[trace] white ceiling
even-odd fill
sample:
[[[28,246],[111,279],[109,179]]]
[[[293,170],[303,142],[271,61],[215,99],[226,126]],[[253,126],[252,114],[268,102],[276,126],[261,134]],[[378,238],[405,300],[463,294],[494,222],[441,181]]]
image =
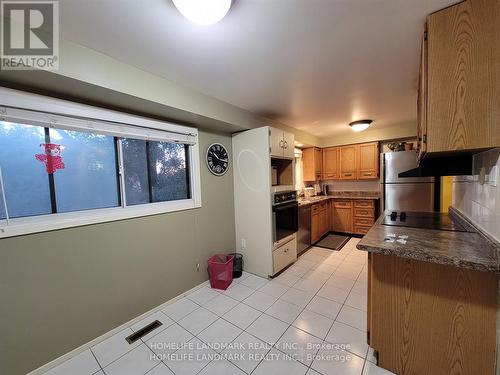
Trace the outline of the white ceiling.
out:
[[[220,23],[207,27],[195,26],[181,16],[169,0],[60,0],[61,37],[99,51],[119,60],[237,106],[322,137],[327,137],[351,131],[347,125],[351,120],[373,118],[373,127],[382,128],[415,120],[420,39],[426,15],[458,1],[454,0],[237,0],[228,14]]]

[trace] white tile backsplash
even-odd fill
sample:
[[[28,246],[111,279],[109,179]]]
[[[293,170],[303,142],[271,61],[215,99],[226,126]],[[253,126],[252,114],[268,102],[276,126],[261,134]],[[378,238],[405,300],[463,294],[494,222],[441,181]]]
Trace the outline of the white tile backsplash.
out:
[[[454,178],[453,187],[453,206],[459,210],[469,218],[473,223],[498,241],[500,241],[500,188],[499,184],[500,178],[499,174],[500,168],[500,147],[474,155],[473,160],[473,176],[462,176]]]

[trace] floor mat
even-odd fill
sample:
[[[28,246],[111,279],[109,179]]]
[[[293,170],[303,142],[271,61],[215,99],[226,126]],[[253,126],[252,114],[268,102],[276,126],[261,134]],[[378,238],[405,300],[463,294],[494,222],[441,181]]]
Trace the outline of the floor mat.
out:
[[[314,245],[315,246],[329,249],[338,251],[341,250],[344,245],[349,241],[350,237],[340,235],[330,234],[324,238]]]

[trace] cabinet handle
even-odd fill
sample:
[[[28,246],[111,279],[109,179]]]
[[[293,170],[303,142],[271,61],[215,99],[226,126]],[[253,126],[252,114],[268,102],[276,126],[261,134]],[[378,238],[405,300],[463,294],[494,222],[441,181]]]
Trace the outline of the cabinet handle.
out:
[[[345,174],[343,175],[347,177],[352,176],[352,173],[350,173],[346,174],[348,173]]]
[[[279,146],[281,147],[279,148],[284,148],[283,145],[283,140],[280,140]]]
[[[364,176],[370,176],[373,174],[371,173],[363,173]]]
[[[288,144],[287,141],[284,141],[284,148],[287,149],[288,148]]]

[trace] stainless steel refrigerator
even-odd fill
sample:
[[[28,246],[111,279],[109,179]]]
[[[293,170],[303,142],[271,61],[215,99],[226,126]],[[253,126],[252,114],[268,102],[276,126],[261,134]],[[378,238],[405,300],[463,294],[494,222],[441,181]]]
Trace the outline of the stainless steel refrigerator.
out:
[[[410,211],[429,212],[438,210],[439,199],[436,195],[436,185],[434,177],[412,177],[402,178],[398,177],[399,173],[407,171],[418,166],[416,151],[400,151],[381,154],[381,211],[385,210],[400,211]]]

